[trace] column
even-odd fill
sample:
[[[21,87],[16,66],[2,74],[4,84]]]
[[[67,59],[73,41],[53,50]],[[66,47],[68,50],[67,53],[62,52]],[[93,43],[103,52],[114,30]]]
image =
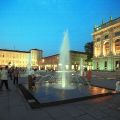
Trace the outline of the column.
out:
[[[110,55],[113,55],[113,28],[111,28],[109,32],[110,38],[110,43],[109,41],[110,45],[110,52],[109,50]]]

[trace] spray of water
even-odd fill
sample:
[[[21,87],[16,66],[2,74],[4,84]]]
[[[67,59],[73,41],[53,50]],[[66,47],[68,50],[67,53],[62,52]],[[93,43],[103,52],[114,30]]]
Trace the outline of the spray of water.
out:
[[[62,88],[64,88],[69,84],[70,78],[70,74],[69,76],[70,67],[69,69],[70,65],[70,52],[69,43],[68,32],[67,30],[64,34],[64,36],[60,51],[59,62],[59,72],[60,70],[59,74],[59,78],[61,79],[62,84]]]

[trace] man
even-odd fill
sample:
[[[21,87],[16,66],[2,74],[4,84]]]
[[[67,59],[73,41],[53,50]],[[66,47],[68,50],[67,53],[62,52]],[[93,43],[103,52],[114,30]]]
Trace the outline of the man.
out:
[[[16,67],[13,72],[13,79],[14,77],[13,84],[14,84],[18,85],[18,81],[19,73],[19,69]]]
[[[8,83],[8,66],[7,66],[1,70],[1,82],[0,89],[2,89],[4,83],[7,90],[9,90]]]
[[[30,90],[31,88],[32,90],[33,86],[35,86],[34,80],[35,74],[34,76],[34,71],[31,67],[28,73],[28,86]]]
[[[14,68],[12,66],[9,70],[8,68],[8,73],[11,81],[13,78],[13,74]]]

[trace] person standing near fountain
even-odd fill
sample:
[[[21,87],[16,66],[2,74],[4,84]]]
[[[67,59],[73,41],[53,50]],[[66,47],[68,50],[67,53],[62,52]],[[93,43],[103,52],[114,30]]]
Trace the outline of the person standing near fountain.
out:
[[[87,68],[85,67],[83,72],[83,76],[84,84],[87,85],[88,85],[87,74]]]
[[[35,85],[34,80],[35,74],[33,69],[31,67],[28,73],[28,85],[29,89],[32,89]]]
[[[88,83],[90,84],[91,83],[92,75],[92,71],[90,69],[87,71],[87,75],[86,75]]]
[[[120,93],[120,81],[117,81],[116,84],[116,90],[115,88],[116,92]]]

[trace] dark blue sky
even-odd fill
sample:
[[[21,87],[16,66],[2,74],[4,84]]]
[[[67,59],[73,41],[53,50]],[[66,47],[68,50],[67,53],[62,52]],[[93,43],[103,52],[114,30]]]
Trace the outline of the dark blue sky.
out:
[[[120,17],[120,0],[0,0],[0,48],[11,49],[24,50],[28,50],[32,48],[36,48],[41,49],[44,51],[44,56],[55,54],[59,52],[59,49],[63,38],[63,34],[66,29],[69,31],[70,47],[73,51],[74,50],[84,51],[84,46],[86,42],[92,41],[92,35],[94,25],[100,25],[103,18],[105,20],[103,21],[108,21],[110,16],[114,17],[112,18]]]

